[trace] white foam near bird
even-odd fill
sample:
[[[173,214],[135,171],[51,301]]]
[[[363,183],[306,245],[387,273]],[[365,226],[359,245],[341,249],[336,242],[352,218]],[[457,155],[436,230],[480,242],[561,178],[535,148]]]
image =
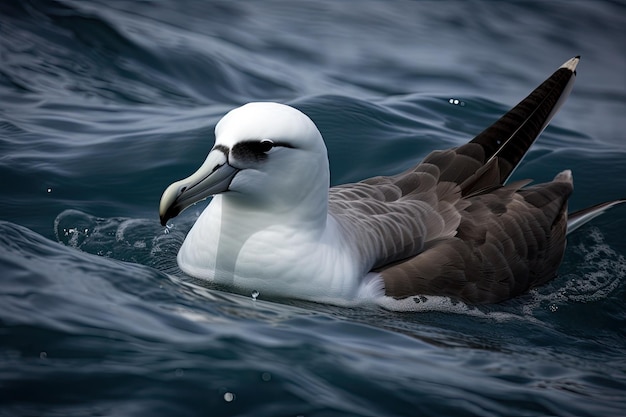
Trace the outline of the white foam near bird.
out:
[[[287,105],[266,102],[250,103],[228,112],[215,127],[215,144],[203,164],[194,174],[169,186],[163,194],[159,210],[162,225],[193,203],[214,196],[188,234],[178,254],[178,265],[189,275],[245,291],[341,304],[370,301],[382,304],[418,296],[443,296],[473,304],[500,302],[523,293],[554,278],[564,253],[567,224],[567,200],[573,188],[571,171],[560,172],[551,182],[528,186],[529,180],[504,185],[507,179],[570,92],[579,59],[572,58],[504,116],[465,145],[448,150],[431,152],[420,164],[394,176],[381,176],[355,183],[329,188],[330,173],[326,146],[314,122],[303,113]],[[576,226],[623,200],[601,204],[570,218]]]

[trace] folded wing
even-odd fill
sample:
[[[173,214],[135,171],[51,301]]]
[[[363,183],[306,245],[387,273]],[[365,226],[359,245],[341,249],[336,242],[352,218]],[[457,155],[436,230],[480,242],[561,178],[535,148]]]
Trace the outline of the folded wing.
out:
[[[572,191],[572,179],[569,171],[562,172],[550,183],[520,188],[527,183],[504,184],[537,137],[542,132],[568,95],[575,77],[578,56],[568,61],[515,107],[465,145],[453,149],[431,153],[416,167],[395,176],[379,177],[330,189],[329,209],[354,244],[359,255],[370,262],[373,269],[379,272],[384,280],[386,295],[401,298],[421,294],[446,295],[472,303],[497,302],[521,293],[552,278],[555,274],[563,254],[567,224],[567,200]]]

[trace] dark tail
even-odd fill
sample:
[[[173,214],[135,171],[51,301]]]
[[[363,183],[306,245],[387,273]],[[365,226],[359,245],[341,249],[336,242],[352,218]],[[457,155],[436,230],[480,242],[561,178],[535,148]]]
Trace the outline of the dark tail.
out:
[[[626,199],[619,199],[601,203],[575,212],[568,214],[567,229],[567,235],[606,211],[611,208],[622,203],[626,203]]]

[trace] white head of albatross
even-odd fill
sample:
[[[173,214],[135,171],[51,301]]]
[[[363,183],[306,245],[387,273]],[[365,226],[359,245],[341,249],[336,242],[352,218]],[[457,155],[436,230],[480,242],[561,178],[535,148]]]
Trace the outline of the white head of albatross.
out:
[[[250,210],[275,215],[280,218],[302,217],[317,221],[326,214],[326,205],[320,201],[328,193],[329,173],[326,147],[318,130],[312,121],[301,112],[287,105],[268,102],[257,102],[244,105],[229,112],[220,120],[215,129],[215,144],[204,163],[193,175],[169,186],[163,195],[160,206],[161,224],[165,223],[190,205],[213,195],[228,192],[228,199],[234,201]]]

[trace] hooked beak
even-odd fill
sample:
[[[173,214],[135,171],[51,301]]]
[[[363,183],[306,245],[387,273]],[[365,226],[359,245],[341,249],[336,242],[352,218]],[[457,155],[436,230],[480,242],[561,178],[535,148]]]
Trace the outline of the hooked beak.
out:
[[[168,220],[176,216],[185,209],[191,205],[208,197],[228,190],[232,180],[239,170],[228,164],[227,155],[220,149],[213,149],[209,154],[200,168],[193,174],[187,178],[176,182],[167,187],[161,198],[159,210],[160,220],[162,226],[166,225]]]

